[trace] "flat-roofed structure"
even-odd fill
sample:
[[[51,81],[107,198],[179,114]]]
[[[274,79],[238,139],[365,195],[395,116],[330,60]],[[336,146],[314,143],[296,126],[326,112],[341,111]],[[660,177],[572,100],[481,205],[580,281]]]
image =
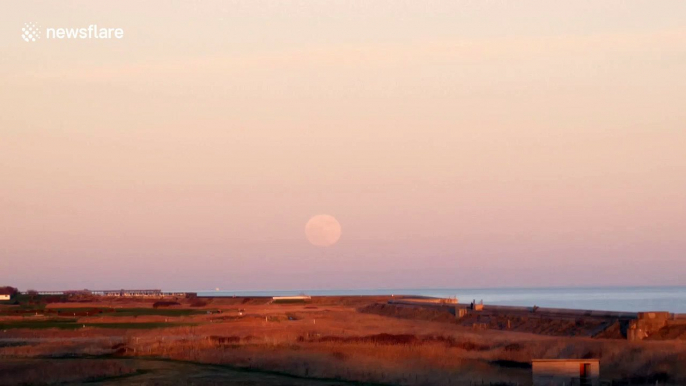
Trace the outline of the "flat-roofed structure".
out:
[[[39,295],[64,295],[65,293],[65,291],[37,291],[35,292]]]
[[[119,297],[161,297],[163,292],[159,289],[148,289],[132,290],[122,289],[120,290],[100,290],[90,291],[94,295],[104,296]]]
[[[600,370],[599,359],[533,359],[532,364],[533,386],[600,386]]]
[[[193,296],[197,296],[197,293],[193,292],[180,292],[168,291],[164,291],[166,292],[162,292],[162,296],[178,297]]]
[[[180,297],[192,295],[196,293],[172,291],[163,292],[161,289],[128,289],[106,290],[89,290],[85,289],[83,290],[51,291],[35,291],[39,295],[65,295],[69,296],[86,295],[113,297],[158,297],[173,296]]]
[[[276,296],[272,297],[272,301],[274,302],[287,301],[300,301],[311,300],[311,296],[301,295],[299,296]]]

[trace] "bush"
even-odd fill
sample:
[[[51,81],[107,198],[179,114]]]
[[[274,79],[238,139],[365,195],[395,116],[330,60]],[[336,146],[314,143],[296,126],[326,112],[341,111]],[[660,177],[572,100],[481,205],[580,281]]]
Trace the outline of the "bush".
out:
[[[214,343],[218,345],[227,345],[239,343],[241,340],[239,336],[238,336],[232,335],[234,336],[209,336],[208,339]]]
[[[168,307],[173,306],[177,306],[181,304],[175,301],[158,301],[153,304],[153,308]]]
[[[202,307],[207,306],[208,303],[204,301],[197,299],[193,301],[190,304],[191,307]]]
[[[418,340],[416,336],[411,334],[393,334],[381,333],[372,335],[353,337],[325,336],[318,339],[319,342],[330,342],[353,343],[370,343],[388,345],[406,345],[418,343]]]
[[[522,348],[522,346],[518,343],[512,343],[504,346],[504,350],[510,352],[516,352],[521,350]]]

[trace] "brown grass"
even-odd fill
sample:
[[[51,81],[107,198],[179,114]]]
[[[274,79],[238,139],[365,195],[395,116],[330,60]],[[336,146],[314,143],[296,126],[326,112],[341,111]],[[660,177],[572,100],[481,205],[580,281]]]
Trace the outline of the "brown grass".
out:
[[[85,382],[98,380],[102,378],[121,376],[135,373],[136,369],[124,362],[115,360],[56,360],[45,359],[41,360],[7,360],[0,363],[0,384],[8,386],[17,385],[31,385],[54,384],[73,382]]]
[[[477,331],[434,313],[413,318],[410,310],[393,311],[393,316],[357,312],[361,299],[353,299],[336,306],[332,300],[313,299],[312,304],[267,304],[256,298],[248,299],[213,299],[212,307],[225,309],[223,315],[195,315],[181,318],[199,325],[193,327],[182,327],[151,331],[109,331],[89,328],[76,331],[40,331],[14,330],[4,333],[3,337],[40,339],[30,344],[0,348],[0,357],[34,357],[40,355],[94,354],[115,354],[125,357],[157,357],[275,371],[306,377],[330,378],[404,385],[418,385],[467,384],[471,381],[527,383],[530,379],[529,362],[534,358],[601,358],[602,378],[641,381],[659,380],[677,383],[686,381],[686,371],[680,363],[686,363],[686,345],[677,341],[653,342],[630,342],[619,340],[544,336],[512,331],[489,330]],[[109,317],[81,317],[79,321],[92,319],[103,320]],[[139,322],[159,317],[130,318]],[[587,328],[586,323],[572,322],[578,328]],[[42,339],[75,339],[57,342]],[[120,316],[117,321],[129,320]],[[102,307],[96,303],[87,306]]]

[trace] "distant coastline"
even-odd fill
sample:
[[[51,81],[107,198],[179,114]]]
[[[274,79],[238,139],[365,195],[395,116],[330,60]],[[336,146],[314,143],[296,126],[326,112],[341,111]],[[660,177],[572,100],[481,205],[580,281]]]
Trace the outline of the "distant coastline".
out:
[[[576,287],[503,288],[465,289],[456,288],[426,289],[401,288],[395,289],[301,290],[274,290],[268,291],[246,290],[204,290],[194,291],[200,296],[290,296],[304,294],[314,296],[353,296],[390,295],[410,295],[440,297],[458,297],[460,302],[483,301],[488,304],[514,306],[533,306],[559,308],[630,312],[651,311],[666,311],[676,313],[686,313],[686,286],[656,286],[654,287]]]

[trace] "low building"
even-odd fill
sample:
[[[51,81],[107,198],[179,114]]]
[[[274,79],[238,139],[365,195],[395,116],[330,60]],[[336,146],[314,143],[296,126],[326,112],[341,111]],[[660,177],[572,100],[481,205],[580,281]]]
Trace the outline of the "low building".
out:
[[[54,295],[54,296],[65,295],[65,292],[63,291],[36,291],[35,293],[39,295],[43,295],[47,296]]]
[[[169,291],[165,291],[160,294],[164,297],[186,297],[197,296],[197,293],[189,292],[177,292]]]
[[[532,364],[533,386],[600,386],[600,372],[599,359],[533,359]]]
[[[132,290],[122,289],[120,290],[95,290],[90,292],[94,295],[100,296],[117,297],[162,297],[162,291],[159,289],[148,289]]]
[[[15,293],[16,289],[15,289],[11,287],[0,287],[0,301],[7,301],[11,300],[11,299]]]
[[[427,304],[458,304],[458,300],[457,297],[440,298],[421,296],[405,296],[400,298],[400,300],[406,303]]]
[[[300,295],[302,296],[276,296],[272,297],[272,301],[275,302],[279,302],[300,301],[304,301],[311,300],[311,296]]]

